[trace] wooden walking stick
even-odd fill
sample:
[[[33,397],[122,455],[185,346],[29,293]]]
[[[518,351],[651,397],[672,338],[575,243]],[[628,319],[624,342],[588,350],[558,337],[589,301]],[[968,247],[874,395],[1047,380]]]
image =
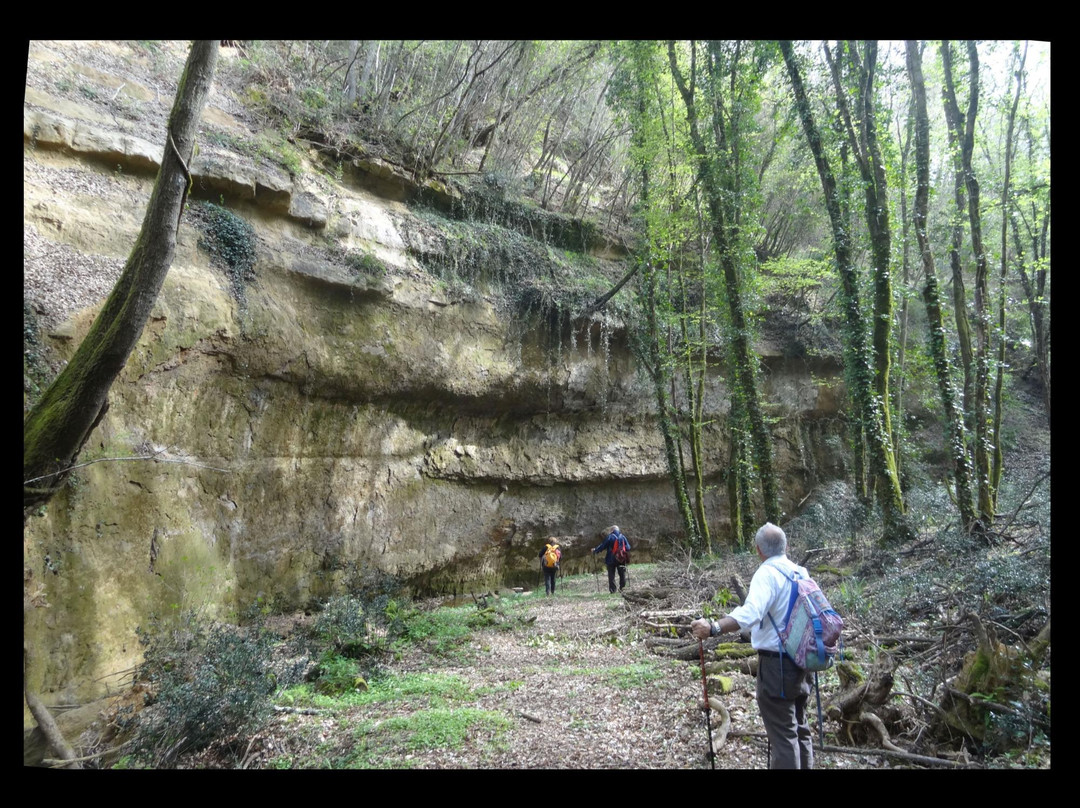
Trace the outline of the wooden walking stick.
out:
[[[715,770],[715,752],[713,748],[711,726],[711,711],[708,692],[703,647],[703,640],[699,639],[699,655],[701,666],[707,730],[708,736],[708,756],[712,769]]]

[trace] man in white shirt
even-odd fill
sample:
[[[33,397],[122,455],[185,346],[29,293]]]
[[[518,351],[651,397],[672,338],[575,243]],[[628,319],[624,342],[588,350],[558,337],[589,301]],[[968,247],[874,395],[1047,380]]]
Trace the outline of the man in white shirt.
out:
[[[756,533],[755,544],[762,563],[752,578],[745,603],[715,622],[702,618],[691,623],[692,634],[700,640],[716,635],[750,630],[751,645],[758,652],[757,703],[770,743],[770,769],[809,769],[813,767],[812,736],[807,722],[806,707],[811,690],[811,675],[782,654],[776,626],[783,627],[791,590],[790,575],[793,570],[808,578],[807,569],[793,563],[786,557],[787,539],[783,530],[772,523],[766,523]]]

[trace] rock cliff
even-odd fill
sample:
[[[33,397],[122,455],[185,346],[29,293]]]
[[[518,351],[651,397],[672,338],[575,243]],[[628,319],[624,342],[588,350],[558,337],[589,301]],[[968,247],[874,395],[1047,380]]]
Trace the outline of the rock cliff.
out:
[[[455,202],[452,192],[436,183],[421,184],[379,158],[350,155],[334,177],[311,149],[291,173],[228,147],[249,134],[224,93],[217,91],[206,114],[208,136],[192,166],[194,202],[181,227],[176,260],[137,350],[111,392],[111,407],[85,449],[82,466],[64,491],[25,524],[24,557],[27,593],[48,608],[28,609],[25,638],[37,648],[30,682],[52,700],[81,700],[99,693],[139,657],[134,629],[152,612],[195,606],[233,616],[257,599],[281,609],[304,609],[373,568],[407,580],[417,594],[478,591],[495,585],[534,584],[544,537],[561,536],[568,571],[585,569],[599,529],[616,521],[645,561],[679,528],[649,387],[614,317],[552,323],[543,317],[511,316],[478,286],[451,286],[425,269],[449,249],[430,221]],[[88,64],[82,74],[141,98],[139,121],[129,121],[48,92],[47,82],[28,81],[24,118],[24,297],[41,327],[42,357],[68,358],[87,328],[133,244],[162,150],[163,117],[171,98],[156,101],[133,80]],[[815,484],[842,474],[838,369],[830,362],[786,358],[780,346],[760,345],[785,507],[793,510]],[[727,398],[722,368],[715,369],[708,389],[707,473],[714,532],[724,533]],[[206,226],[207,211],[223,209],[250,227],[253,261],[242,274],[216,259]],[[601,240],[581,237],[577,250],[614,281],[625,271],[617,250]],[[584,231],[573,222],[542,230],[555,240]],[[32,46],[31,75],[48,64]]]

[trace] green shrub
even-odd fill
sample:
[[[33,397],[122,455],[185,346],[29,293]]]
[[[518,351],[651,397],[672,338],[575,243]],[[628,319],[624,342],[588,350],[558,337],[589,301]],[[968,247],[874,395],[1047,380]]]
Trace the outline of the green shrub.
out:
[[[359,276],[381,277],[387,273],[385,264],[373,254],[367,253],[359,253],[350,251],[346,254],[345,261],[347,266],[354,275]]]
[[[193,219],[203,234],[197,244],[211,255],[211,264],[226,271],[235,297],[240,302],[244,301],[244,286],[254,280],[254,266],[256,258],[256,241],[253,227],[237,215],[221,206],[206,202],[193,208]]]
[[[341,595],[332,597],[325,602],[312,627],[312,638],[317,644],[338,655],[351,659],[357,659],[379,650],[377,640],[369,629],[369,622],[365,616],[364,606],[360,599],[351,595]]]
[[[157,767],[172,765],[180,753],[204,748],[217,740],[234,738],[254,728],[270,713],[272,694],[299,671],[276,669],[272,660],[273,638],[258,621],[244,628],[211,622],[192,610],[166,621],[152,616],[148,627],[136,629],[145,653],[136,678],[148,684],[153,700],[137,717],[132,747],[136,758]]]
[[[319,693],[330,696],[339,696],[350,692],[367,690],[368,686],[366,681],[362,675],[359,664],[356,660],[327,651],[319,661],[315,688]]]

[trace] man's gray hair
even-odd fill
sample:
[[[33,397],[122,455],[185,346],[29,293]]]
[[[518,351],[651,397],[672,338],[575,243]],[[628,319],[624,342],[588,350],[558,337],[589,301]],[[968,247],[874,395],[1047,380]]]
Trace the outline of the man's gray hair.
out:
[[[613,525],[610,530],[610,532],[614,533],[618,533],[619,529],[618,525]]]
[[[783,530],[772,522],[766,522],[757,532],[755,538],[755,544],[766,558],[784,554],[787,546],[787,537]]]

